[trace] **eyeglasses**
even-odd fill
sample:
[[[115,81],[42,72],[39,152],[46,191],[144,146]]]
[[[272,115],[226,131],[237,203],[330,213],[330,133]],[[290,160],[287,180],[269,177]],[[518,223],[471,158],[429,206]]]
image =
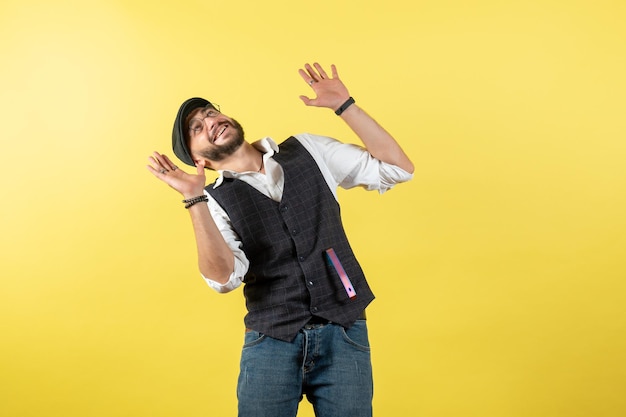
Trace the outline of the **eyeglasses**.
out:
[[[200,133],[203,129],[205,124],[204,121],[207,118],[213,118],[217,117],[220,113],[220,106],[214,103],[213,103],[204,107],[200,112],[202,116],[201,118],[195,117],[189,121],[189,130],[191,135],[194,136]]]

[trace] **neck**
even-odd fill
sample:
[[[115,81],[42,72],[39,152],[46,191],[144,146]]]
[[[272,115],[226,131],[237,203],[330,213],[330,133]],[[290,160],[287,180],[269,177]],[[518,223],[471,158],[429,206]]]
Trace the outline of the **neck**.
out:
[[[264,162],[263,155],[261,152],[260,157],[260,166],[258,170],[257,171],[258,173],[262,173],[264,170]]]
[[[233,154],[220,161],[211,161],[211,168],[218,170],[230,170],[236,172],[245,172],[249,171],[256,172],[263,172],[264,168],[263,159],[263,154],[249,143],[245,141]]]

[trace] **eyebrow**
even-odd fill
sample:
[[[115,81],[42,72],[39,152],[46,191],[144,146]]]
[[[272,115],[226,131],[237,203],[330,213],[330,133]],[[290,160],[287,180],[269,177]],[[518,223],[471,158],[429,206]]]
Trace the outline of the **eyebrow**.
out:
[[[188,130],[190,129],[189,124],[194,118],[198,118],[200,114],[201,118],[206,117],[206,113],[211,110],[219,112],[220,111],[211,104],[207,104],[207,105],[203,107],[199,107],[191,111],[187,117],[186,116],[185,125],[185,129]],[[196,113],[194,117],[191,117],[191,113],[192,115],[198,108],[201,109],[199,113]]]
[[[207,112],[211,110],[219,112],[220,111],[211,104],[209,104],[204,107],[203,107],[202,111],[205,116]]]
[[[200,113],[203,117],[204,115],[204,110],[209,106],[204,106],[206,107],[200,107],[198,108],[202,110],[200,112],[195,114],[196,115],[192,117],[192,114],[195,113],[197,108],[193,110],[188,114],[186,118],[185,123],[187,126],[188,127],[190,121],[194,118],[196,118]]]
[[[209,111],[215,111],[219,112],[217,109],[210,104],[207,105],[201,108],[201,111],[194,117],[189,119],[190,122],[193,118],[195,118],[199,115],[205,117]]]

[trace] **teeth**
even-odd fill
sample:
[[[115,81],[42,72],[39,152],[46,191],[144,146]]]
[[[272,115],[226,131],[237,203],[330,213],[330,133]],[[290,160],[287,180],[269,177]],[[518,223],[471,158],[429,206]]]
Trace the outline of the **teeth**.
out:
[[[217,134],[215,138],[216,139],[220,137],[224,132],[226,128],[226,126],[224,126]]]

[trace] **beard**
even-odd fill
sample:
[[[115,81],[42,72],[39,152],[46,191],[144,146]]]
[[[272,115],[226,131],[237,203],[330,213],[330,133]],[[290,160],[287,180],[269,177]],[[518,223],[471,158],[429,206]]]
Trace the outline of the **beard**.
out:
[[[211,161],[220,161],[233,154],[236,150],[240,148],[244,141],[244,132],[242,126],[234,119],[230,119],[230,125],[235,129],[235,134],[230,141],[220,145],[213,145],[209,148],[198,151],[199,155]]]

